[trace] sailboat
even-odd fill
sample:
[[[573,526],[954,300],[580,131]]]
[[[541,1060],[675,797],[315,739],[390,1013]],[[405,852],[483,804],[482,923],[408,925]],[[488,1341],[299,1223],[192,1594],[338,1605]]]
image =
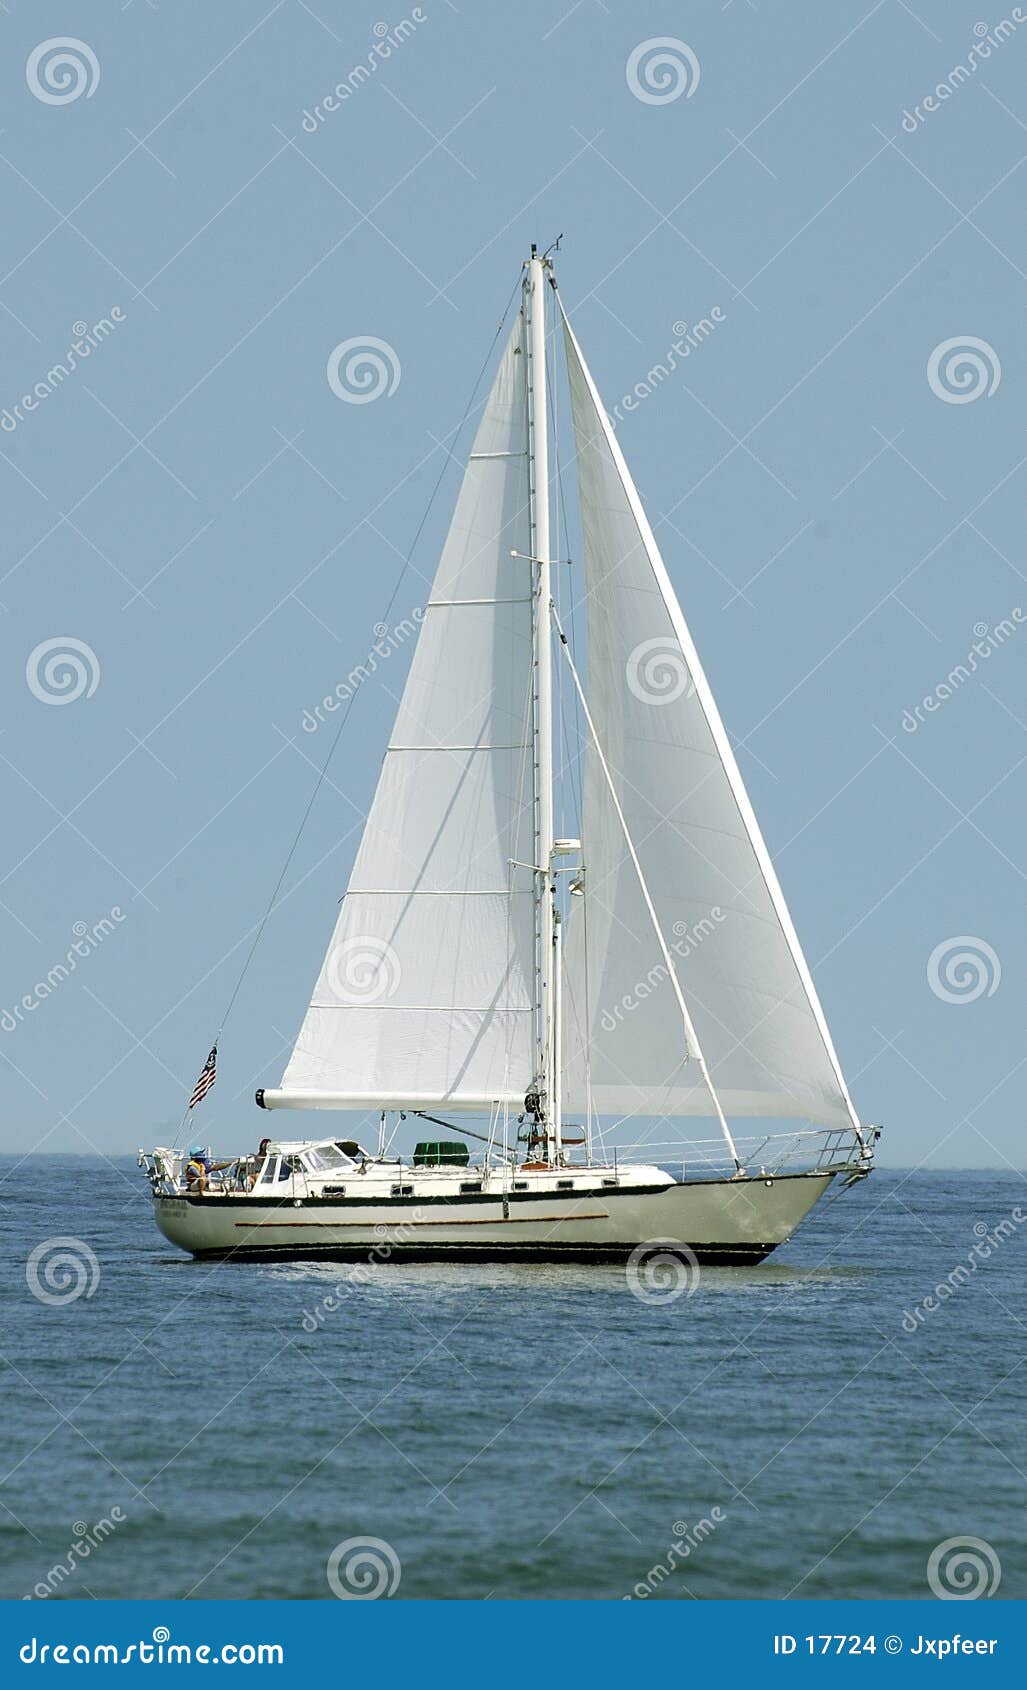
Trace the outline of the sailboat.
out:
[[[198,1175],[175,1148],[143,1154],[161,1232],[197,1257],[624,1261],[652,1244],[692,1262],[756,1263],[784,1241],[835,1180],[848,1185],[870,1173],[878,1128],[862,1126],[844,1079],[820,1001],[699,657],[629,470],[557,289],[552,257],[533,249],[523,268],[520,306],[478,425],[371,808],[323,965],[280,1085],[255,1094],[264,1111],[361,1111],[379,1124],[371,1149],[327,1124],[320,1137],[264,1139],[259,1154]],[[556,384],[551,352],[563,336],[582,531],[587,663],[559,615],[570,573],[555,556],[549,505],[557,456],[550,436]],[[710,1121],[720,1137],[671,1146],[655,1139],[665,1122],[694,1117]],[[556,831],[572,806],[558,759],[582,773],[573,833]],[[424,1133],[411,1157],[391,1155],[392,1137],[406,1119]],[[618,1137],[626,1123],[642,1135],[629,1152]],[[741,1120],[762,1121],[759,1136],[737,1137]],[[472,1163],[467,1139],[486,1148]]]

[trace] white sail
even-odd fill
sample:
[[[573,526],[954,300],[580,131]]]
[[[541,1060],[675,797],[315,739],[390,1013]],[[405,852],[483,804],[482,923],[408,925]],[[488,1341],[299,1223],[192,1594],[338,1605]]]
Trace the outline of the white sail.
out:
[[[634,485],[572,331],[564,318],[581,499],[587,610],[589,707],[624,817],[716,1093],[725,1114],[805,1118],[837,1127],[857,1124],[817,995],[712,695]],[[566,948],[565,1091],[568,1107],[620,1114],[713,1115],[712,1094],[683,1035],[681,1013],[599,758],[587,747],[582,829],[586,895],[572,909]]]
[[[517,320],[481,420],[429,601],[384,765],[331,943],[279,1092],[264,1094],[274,1106],[319,1107],[429,1105],[472,1108],[522,1099],[534,1069],[534,920],[531,870],[533,835],[531,738],[532,586],[529,564],[510,555],[530,552],[527,415],[523,322]]]

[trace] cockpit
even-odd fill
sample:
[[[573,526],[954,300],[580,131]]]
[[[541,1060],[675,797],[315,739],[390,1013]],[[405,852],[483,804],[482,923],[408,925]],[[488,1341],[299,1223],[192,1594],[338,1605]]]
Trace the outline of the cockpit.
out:
[[[195,1196],[244,1196],[251,1192],[276,1200],[288,1197],[344,1195],[346,1179],[355,1174],[364,1174],[377,1158],[352,1139],[282,1142],[265,1138],[256,1153],[216,1160],[210,1149],[194,1153],[158,1147],[151,1160],[140,1150],[140,1165],[148,1167],[154,1191],[166,1195],[185,1193]]]

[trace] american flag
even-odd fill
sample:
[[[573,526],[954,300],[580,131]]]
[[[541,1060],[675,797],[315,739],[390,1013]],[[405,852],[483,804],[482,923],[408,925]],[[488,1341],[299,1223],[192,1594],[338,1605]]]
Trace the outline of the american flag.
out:
[[[198,1078],[188,1105],[189,1109],[193,1108],[204,1098],[215,1083],[216,1077],[217,1046],[215,1045],[211,1050]]]

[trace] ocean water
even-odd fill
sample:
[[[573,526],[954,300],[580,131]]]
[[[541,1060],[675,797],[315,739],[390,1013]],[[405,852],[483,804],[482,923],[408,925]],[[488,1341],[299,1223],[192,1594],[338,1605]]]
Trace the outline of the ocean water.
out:
[[[687,1294],[643,1303],[617,1267],[379,1266],[358,1283],[346,1265],[193,1264],[156,1232],[144,1179],[130,1161],[35,1157],[1,1162],[4,1390],[0,1445],[0,1578],[5,1598],[330,1598],[329,1559],[340,1587],[383,1588],[402,1598],[927,1597],[931,1552],[970,1537],[984,1546],[942,1548],[935,1579],[983,1581],[1001,1597],[1027,1596],[1027,1440],[1024,1282],[1027,1194],[1021,1174],[876,1172],[865,1184],[821,1203],[790,1243],[757,1269],[704,1269]],[[64,1237],[82,1265],[75,1300],[49,1302],[45,1267]]]

